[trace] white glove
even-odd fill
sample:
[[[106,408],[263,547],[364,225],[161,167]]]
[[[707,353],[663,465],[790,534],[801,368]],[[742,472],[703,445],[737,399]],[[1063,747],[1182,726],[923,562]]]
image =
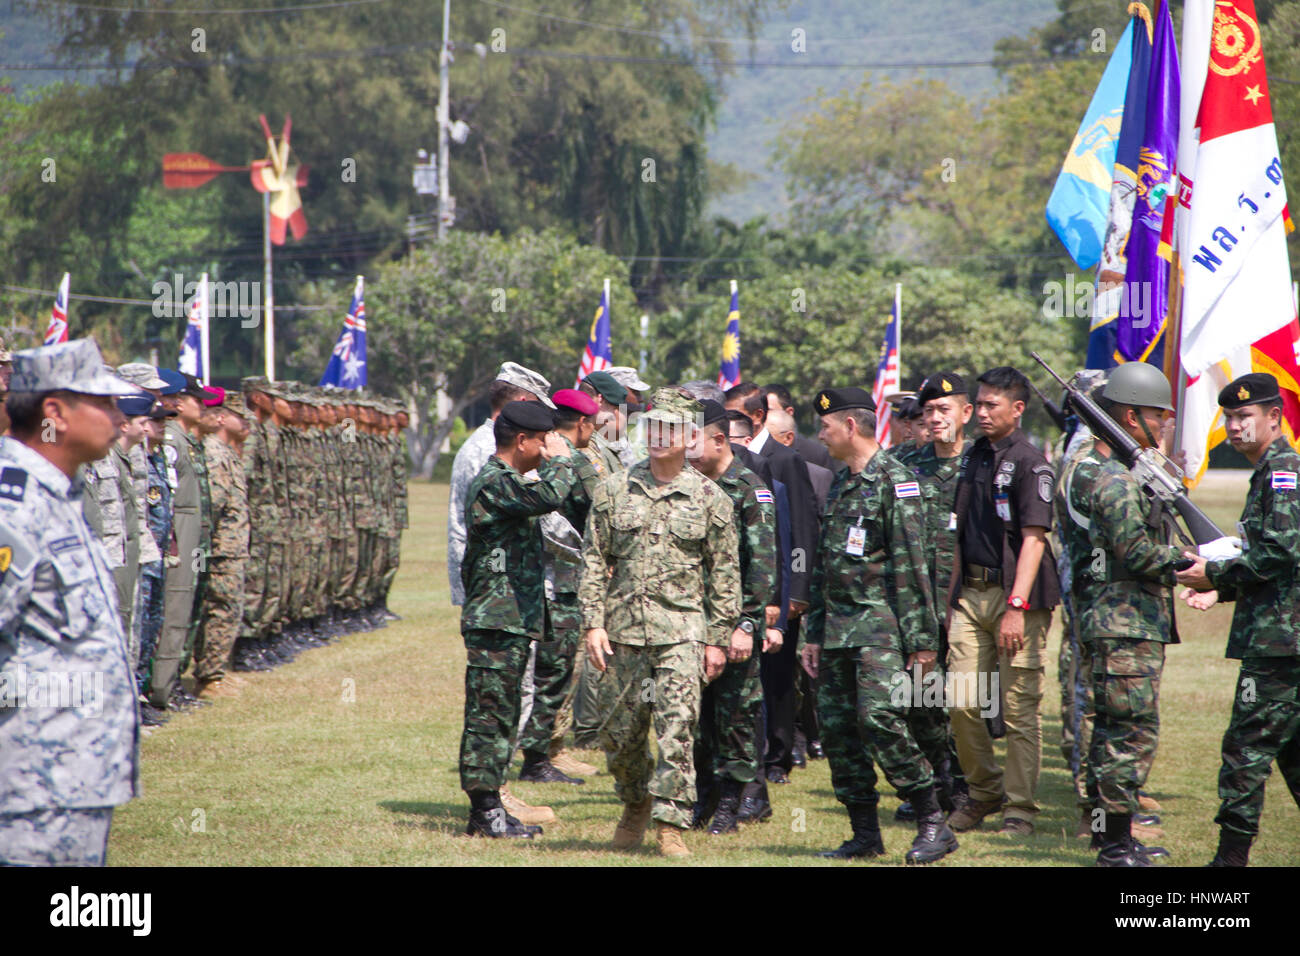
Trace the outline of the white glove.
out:
[[[1240,556],[1242,552],[1242,544],[1240,538],[1233,536],[1225,536],[1210,542],[1200,545],[1197,552],[1208,560],[1228,560]]]

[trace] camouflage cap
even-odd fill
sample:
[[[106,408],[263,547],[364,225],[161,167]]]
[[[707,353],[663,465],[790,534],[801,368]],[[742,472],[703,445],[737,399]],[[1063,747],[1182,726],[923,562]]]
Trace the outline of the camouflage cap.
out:
[[[641,380],[636,370],[631,367],[613,366],[604,370],[625,388],[637,392],[647,391],[652,387],[647,383]]]
[[[676,424],[695,423],[704,410],[700,402],[673,388],[662,387],[655,390],[651,399],[652,405],[651,409],[641,415],[642,419]]]
[[[548,407],[553,409],[554,405],[548,394],[550,382],[540,374],[510,361],[503,363],[496,377],[500,381],[505,381],[534,395]]]
[[[148,394],[106,368],[99,349],[93,339],[85,338],[52,345],[23,350],[13,353],[14,370],[10,386],[12,392],[38,393],[61,390],[90,395],[127,396]]]
[[[116,371],[118,375],[140,388],[160,390],[166,388],[168,383],[160,377],[157,368],[147,363],[137,362],[119,365]]]

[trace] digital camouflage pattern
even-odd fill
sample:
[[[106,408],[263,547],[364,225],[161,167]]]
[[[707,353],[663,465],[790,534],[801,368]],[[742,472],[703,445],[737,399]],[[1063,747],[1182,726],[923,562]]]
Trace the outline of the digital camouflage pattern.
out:
[[[1221,765],[1218,784],[1221,807],[1215,818],[1217,824],[1241,834],[1252,836],[1257,835],[1264,801],[1266,783],[1274,760],[1293,798],[1300,807],[1300,657],[1253,657],[1243,660],[1238,678],[1230,721],[1222,742]]]
[[[194,669],[197,681],[220,680],[224,675],[242,625],[246,566],[250,535],[247,488],[242,460],[236,450],[215,434],[204,439],[212,497],[212,556],[208,563],[208,581],[204,596]]]
[[[1223,601],[1236,601],[1226,654],[1227,658],[1294,657],[1300,654],[1300,630],[1295,623],[1300,607],[1300,566],[1296,563],[1300,550],[1300,491],[1296,487],[1300,458],[1283,435],[1273,442],[1255,467],[1239,525],[1244,553],[1232,559],[1207,562],[1206,573]]]
[[[104,865],[112,815],[112,807],[94,809],[45,809],[17,814],[0,813],[0,865],[17,866],[74,866],[97,867]]]
[[[726,647],[741,610],[741,587],[738,558],[738,541],[731,502],[719,487],[688,466],[662,487],[651,474],[648,461],[601,481],[593,494],[583,551],[585,568],[579,592],[584,629],[606,628],[611,643],[637,645],[671,644],[690,640]]]
[[[462,573],[467,601],[461,615],[462,634],[470,630],[506,631],[532,640],[542,637],[545,609],[541,555],[540,516],[561,506],[577,478],[568,457],[555,457],[540,464],[537,479],[528,479],[494,454],[471,483],[466,498],[467,541]]]
[[[84,489],[31,449],[11,438],[0,438],[0,814],[22,814],[48,808],[79,809],[110,807],[130,800],[138,791],[138,720],[135,684],[127,658],[126,640],[117,613],[117,589],[102,547],[83,517],[81,503]],[[4,857],[4,834],[0,830],[0,857]]]

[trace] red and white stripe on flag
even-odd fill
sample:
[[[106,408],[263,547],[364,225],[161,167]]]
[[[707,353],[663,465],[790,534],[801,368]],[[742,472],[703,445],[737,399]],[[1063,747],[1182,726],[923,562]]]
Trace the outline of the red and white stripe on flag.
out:
[[[897,349],[893,348],[889,353],[883,374],[878,375],[873,390],[873,397],[877,410],[876,437],[882,447],[888,449],[891,444],[891,403],[885,401],[885,396],[901,391],[900,374]]]
[[[65,273],[56,294],[56,298],[52,307],[51,318],[43,340],[43,345],[57,344],[68,341],[68,334],[67,309],[70,285],[70,273]]]

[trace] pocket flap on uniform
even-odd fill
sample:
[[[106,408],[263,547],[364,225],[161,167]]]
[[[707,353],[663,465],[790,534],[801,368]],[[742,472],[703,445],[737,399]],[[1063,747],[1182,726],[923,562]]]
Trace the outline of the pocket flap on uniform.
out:
[[[675,513],[669,519],[669,530],[678,537],[687,540],[698,540],[704,538],[707,528],[707,520],[703,514],[683,513]]]
[[[1117,646],[1111,645],[1104,656],[1105,673],[1110,676],[1129,676],[1156,677],[1160,676],[1164,659],[1163,644],[1150,641],[1126,641]]]

